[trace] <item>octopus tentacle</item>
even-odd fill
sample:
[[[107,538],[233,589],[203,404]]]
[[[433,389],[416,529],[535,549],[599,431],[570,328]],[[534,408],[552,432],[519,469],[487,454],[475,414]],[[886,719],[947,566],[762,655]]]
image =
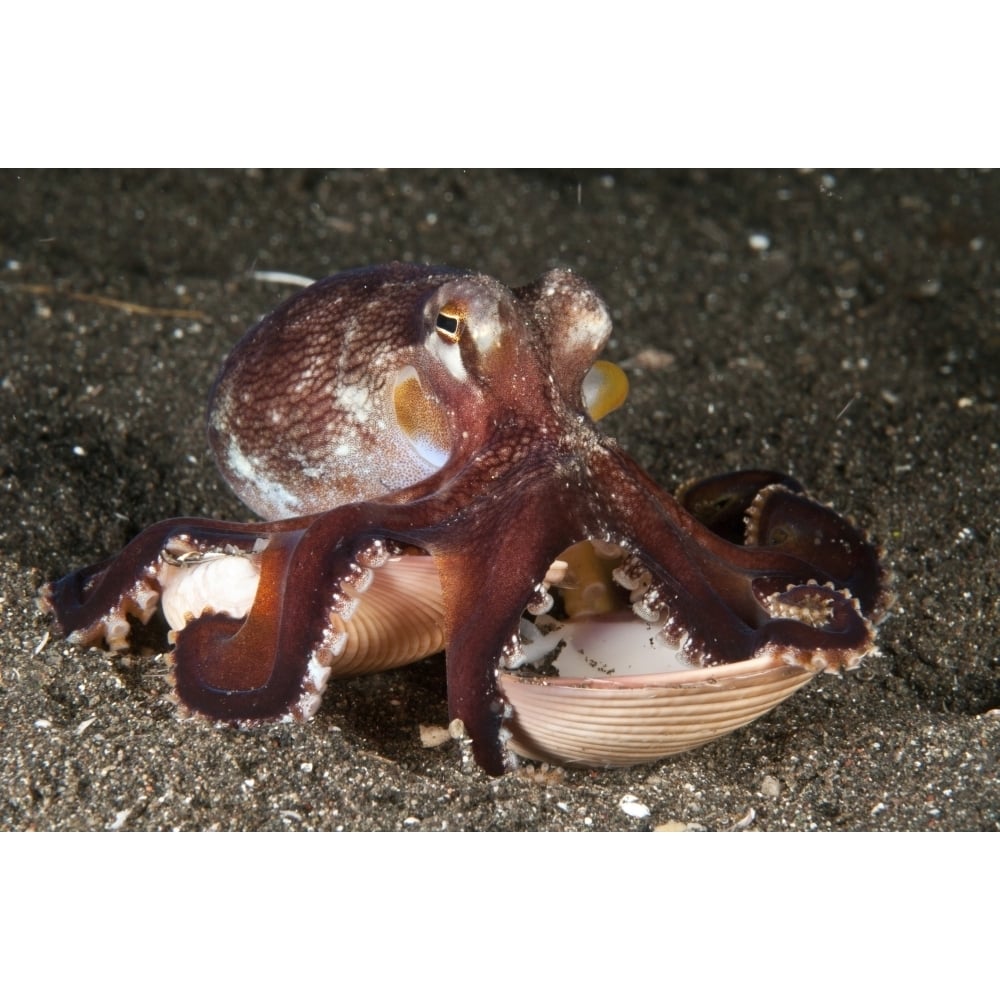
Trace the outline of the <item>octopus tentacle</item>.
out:
[[[519,650],[518,625],[527,605],[540,606],[539,593],[545,574],[555,557],[578,538],[568,522],[536,516],[552,498],[544,496],[547,484],[539,481],[531,489],[523,484],[513,508],[505,506],[502,518],[495,511],[475,511],[474,519],[484,545],[458,544],[455,539],[438,541],[433,547],[444,595],[449,717],[461,719],[473,741],[474,756],[482,768],[492,775],[502,774],[511,761],[504,745],[509,734],[503,724],[509,710],[498,683],[500,668],[516,665]]]
[[[810,498],[796,479],[768,470],[741,470],[687,483],[676,494],[677,501],[715,534],[745,548],[762,548],[794,555],[813,568],[813,574],[850,591],[864,613],[878,620],[886,610],[889,601],[885,574],[879,563],[878,550],[859,529],[829,508]]]
[[[160,574],[166,564],[189,553],[216,551],[251,552],[262,537],[275,530],[294,530],[302,521],[288,522],[284,525],[249,525],[193,518],[177,518],[158,523],[142,531],[116,556],[69,574],[44,586],[39,595],[43,607],[53,615],[59,628],[71,642],[88,645],[104,642],[113,650],[129,648],[129,615],[146,623],[157,607],[162,589]]]
[[[212,613],[196,617],[176,633],[175,674],[178,695],[185,706],[215,718],[242,722],[283,717],[307,718],[314,714],[334,664],[347,645],[346,625],[357,610],[373,580],[395,548],[394,536],[413,536],[413,517],[402,508],[362,502],[291,523],[298,529],[271,534],[259,556],[261,574],[251,609],[242,621]]]
[[[645,617],[664,620],[663,634],[694,662],[717,663],[750,659],[766,647],[830,648],[842,660],[850,649],[856,660],[871,648],[870,627],[865,616],[879,611],[883,583],[875,550],[856,529],[820,504],[790,490],[798,485],[774,473],[755,472],[687,486],[678,502],[649,479],[618,514],[631,533],[626,545],[653,578],[636,610]],[[747,521],[746,543],[734,542],[736,516],[743,510]],[[632,459],[609,447],[606,457],[616,465],[633,466]],[[627,477],[617,473],[619,480],[643,484],[638,470],[629,469]],[[828,614],[809,613],[816,601],[832,609]],[[688,512],[690,506],[701,512],[704,521]]]
[[[792,477],[769,470],[741,470],[690,481],[682,485],[674,494],[677,501],[703,524],[721,537],[735,544],[743,544],[746,539],[746,520],[748,512],[761,492],[767,487],[780,485],[795,493],[805,493],[802,485]]]
[[[861,613],[858,603],[849,593],[812,583],[789,587],[786,591],[765,599],[764,604],[774,616],[758,629],[759,648],[783,649],[786,660],[811,663],[827,671],[834,671],[851,666],[873,646],[873,628]]]
[[[175,691],[183,706],[214,718],[233,722],[280,716],[300,699],[310,664],[298,646],[309,634],[310,614],[303,602],[290,600],[293,590],[288,585],[297,552],[306,531],[271,534],[260,557],[260,575],[255,598],[249,613],[244,619],[209,613],[192,618],[182,629],[175,631],[176,645],[173,655]]]
[[[816,568],[818,574],[835,583],[838,588],[846,588],[858,600],[861,610],[876,621],[883,616],[891,600],[888,595],[886,575],[880,565],[878,551],[859,529],[827,507],[806,496],[775,486],[762,490],[747,513],[747,544],[792,553]]]

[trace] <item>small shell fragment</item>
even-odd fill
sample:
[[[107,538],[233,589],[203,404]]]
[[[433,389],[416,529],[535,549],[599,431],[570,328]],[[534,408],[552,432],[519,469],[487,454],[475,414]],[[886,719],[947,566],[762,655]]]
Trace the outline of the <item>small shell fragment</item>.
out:
[[[448,728],[439,725],[419,724],[419,734],[421,745],[426,748],[437,748],[451,741],[452,738]]]

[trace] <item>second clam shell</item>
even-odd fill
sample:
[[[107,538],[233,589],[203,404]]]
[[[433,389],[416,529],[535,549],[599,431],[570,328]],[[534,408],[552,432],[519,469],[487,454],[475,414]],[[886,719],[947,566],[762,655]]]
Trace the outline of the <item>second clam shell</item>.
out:
[[[515,712],[509,724],[513,734],[509,746],[523,756],[555,763],[585,766],[625,766],[649,762],[701,746],[757,719],[811,680],[821,670],[782,661],[775,655],[724,665],[658,674],[614,679],[528,678],[505,672],[500,683]]]

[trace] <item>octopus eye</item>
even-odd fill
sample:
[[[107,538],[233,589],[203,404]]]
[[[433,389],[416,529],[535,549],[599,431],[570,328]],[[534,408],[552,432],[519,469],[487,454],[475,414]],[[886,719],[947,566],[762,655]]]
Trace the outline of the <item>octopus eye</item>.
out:
[[[457,343],[461,336],[461,317],[453,312],[441,311],[437,316],[435,329],[437,334],[444,340],[450,343]]]

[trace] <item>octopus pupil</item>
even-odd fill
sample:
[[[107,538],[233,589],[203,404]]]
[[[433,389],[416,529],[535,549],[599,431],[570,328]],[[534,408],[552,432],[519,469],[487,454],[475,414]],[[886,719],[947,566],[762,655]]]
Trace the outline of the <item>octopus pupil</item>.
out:
[[[449,315],[445,313],[439,313],[436,322],[436,328],[438,333],[446,339],[453,342],[459,339],[457,335],[459,323],[458,317]]]

